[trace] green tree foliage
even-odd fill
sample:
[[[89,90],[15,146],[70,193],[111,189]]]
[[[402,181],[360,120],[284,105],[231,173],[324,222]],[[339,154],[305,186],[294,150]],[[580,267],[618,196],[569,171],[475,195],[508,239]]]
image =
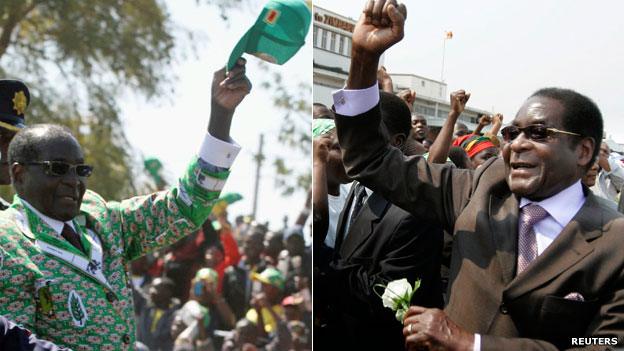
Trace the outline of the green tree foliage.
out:
[[[271,90],[274,105],[282,112],[283,116],[278,135],[278,141],[289,150],[296,150],[303,161],[303,167],[290,167],[282,155],[275,155],[273,162],[276,173],[275,184],[282,189],[282,195],[288,195],[297,190],[307,192],[311,184],[311,132],[311,87],[306,83],[299,83],[293,89],[284,84],[281,73],[268,71],[270,77],[261,83],[263,89]],[[262,64],[263,68],[269,70],[267,65]]]
[[[32,102],[27,112],[27,122],[31,124],[45,122],[60,123],[71,128],[85,149],[87,161],[94,164],[96,171],[90,181],[90,187],[108,199],[119,199],[134,193],[132,162],[132,151],[124,133],[116,98],[130,91],[148,99],[160,96],[167,92],[172,78],[165,68],[173,61],[174,43],[170,19],[163,4],[156,0],[102,0],[94,1],[72,0],[9,0],[0,2],[0,76],[25,80],[31,89]]]

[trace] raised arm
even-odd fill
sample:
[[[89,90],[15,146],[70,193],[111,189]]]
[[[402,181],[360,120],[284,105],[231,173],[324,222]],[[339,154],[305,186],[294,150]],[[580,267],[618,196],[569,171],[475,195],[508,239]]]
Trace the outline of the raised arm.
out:
[[[234,111],[251,89],[251,84],[245,74],[245,60],[239,59],[236,66],[226,74],[224,68],[214,72],[211,94],[211,112],[207,133],[196,157],[195,156],[176,186],[169,190],[146,196],[140,196],[114,204],[109,205],[115,226],[115,218],[120,218],[126,258],[132,259],[172,243],[200,228],[207,218],[229,175],[231,166],[241,148],[230,138],[230,128]]]
[[[492,118],[488,115],[483,114],[478,120],[478,124],[476,128],[473,133],[473,134],[477,135],[481,135],[484,127],[492,123]]]
[[[437,163],[445,163],[448,156],[452,141],[454,128],[456,122],[463,111],[464,111],[466,104],[470,97],[470,93],[466,93],[463,89],[455,92],[451,93],[450,98],[451,110],[440,131],[436,139],[429,149],[429,155],[427,160],[430,164]]]
[[[214,137],[227,142],[231,141],[229,134],[234,111],[244,98],[251,90],[251,83],[245,74],[245,67],[246,61],[241,57],[234,68],[226,74],[225,67],[215,72],[212,83],[211,92],[211,114],[208,127],[208,132]]]
[[[397,1],[374,1],[370,0],[367,4],[354,30],[352,41],[352,56],[349,76],[347,80],[346,88],[352,90],[366,89],[376,84],[378,61],[383,52],[402,39],[404,35],[404,24],[407,14],[405,4],[397,5]]]
[[[484,135],[489,138],[495,146],[500,147],[500,142],[497,136],[501,128],[503,121],[503,115],[499,113],[498,113],[493,116],[492,121],[492,128],[487,132]]]
[[[313,206],[313,242],[316,248],[324,242],[329,225],[328,191],[327,180],[327,166],[329,154],[329,150],[331,143],[331,139],[327,136],[321,136],[313,139],[313,192],[312,196]]]
[[[387,72],[384,66],[383,66],[378,69],[377,73],[378,85],[379,83],[380,90],[393,94],[393,83],[392,79]]]
[[[334,107],[337,113],[336,122],[339,140],[343,154],[343,160],[349,176],[358,180],[393,203],[417,216],[424,216],[436,220],[448,230],[452,230],[455,219],[461,208],[467,203],[472,187],[472,173],[454,169],[447,165],[428,165],[423,157],[405,157],[398,149],[388,146],[380,129],[379,94],[376,81],[377,64],[380,56],[384,51],[402,39],[406,12],[405,5],[397,5],[396,1],[384,1],[378,0],[367,4],[354,30],[352,50],[352,60],[346,88],[334,94]]]

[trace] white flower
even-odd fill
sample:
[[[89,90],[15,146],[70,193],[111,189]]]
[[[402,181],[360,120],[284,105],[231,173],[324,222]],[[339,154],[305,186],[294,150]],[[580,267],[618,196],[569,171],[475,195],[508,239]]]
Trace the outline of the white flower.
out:
[[[407,279],[401,279],[399,280],[394,280],[386,285],[380,284],[376,284],[375,287],[382,287],[385,289],[383,295],[379,295],[377,291],[374,292],[382,299],[383,306],[395,311],[395,316],[398,321],[402,322],[405,314],[409,308],[413,294],[420,286],[420,280],[416,280],[413,287],[410,284]]]
[[[412,287],[406,278],[398,280],[394,280],[387,285],[383,294],[381,297],[382,298],[383,306],[395,310],[398,308],[400,303],[403,299],[411,297]]]

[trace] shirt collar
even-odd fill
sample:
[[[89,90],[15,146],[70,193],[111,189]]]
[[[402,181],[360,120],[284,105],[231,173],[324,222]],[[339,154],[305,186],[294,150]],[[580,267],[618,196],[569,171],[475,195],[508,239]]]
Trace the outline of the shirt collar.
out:
[[[67,224],[75,231],[75,228],[71,220],[66,222],[61,221],[50,217],[45,215],[40,212],[33,206],[24,199],[20,197],[21,202],[37,215],[41,219],[53,229],[59,236],[62,232],[64,225]]]
[[[585,202],[585,197],[580,179],[574,184],[554,195],[541,201],[532,201],[522,197],[520,203],[520,208],[533,203],[538,205],[545,209],[551,217],[553,217],[560,225],[565,227],[573,218],[577,211],[570,211],[571,208],[578,208]]]
[[[359,184],[363,186],[365,191],[366,195],[367,198],[371,196],[374,192],[373,190],[363,185],[364,184],[359,183]],[[358,183],[358,182],[353,182],[353,185],[351,186],[356,187]]]

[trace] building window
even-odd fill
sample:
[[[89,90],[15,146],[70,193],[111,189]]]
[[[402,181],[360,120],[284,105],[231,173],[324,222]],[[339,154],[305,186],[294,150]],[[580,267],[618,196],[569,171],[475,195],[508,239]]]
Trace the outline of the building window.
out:
[[[317,38],[318,40],[318,31],[322,29],[318,28],[314,28],[313,35],[313,42],[315,47],[318,47]]]
[[[414,110],[416,114],[422,114],[422,115],[434,117],[435,115],[435,109],[430,107],[421,105],[419,104],[415,104],[414,106]]]
[[[340,34],[338,41],[339,39],[339,46],[338,50],[339,54],[343,55],[345,54],[344,49],[344,41],[345,37],[341,35]]]
[[[328,31],[326,30],[321,29],[321,43],[320,47],[324,49],[326,49],[327,41],[327,37]]]
[[[424,87],[425,87],[425,81],[423,81],[425,80],[421,81],[421,86]]]
[[[336,34],[335,32],[331,32],[330,40],[330,44],[329,51],[335,52]]]
[[[347,47],[346,56],[350,57],[351,55],[351,43],[352,45],[351,38],[349,37],[346,38],[347,45],[346,45]]]

